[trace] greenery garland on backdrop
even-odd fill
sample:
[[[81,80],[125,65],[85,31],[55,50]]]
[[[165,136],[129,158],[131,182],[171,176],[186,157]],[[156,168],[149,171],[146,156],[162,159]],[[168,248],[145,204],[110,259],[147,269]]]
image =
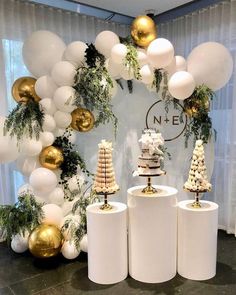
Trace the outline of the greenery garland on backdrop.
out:
[[[25,64],[34,77],[23,77],[15,81],[12,88],[12,95],[18,104],[6,118],[0,118],[0,162],[8,162],[17,160],[17,166],[23,175],[29,178],[29,182],[19,189],[19,201],[13,206],[0,206],[0,232],[3,239],[7,239],[14,251],[20,253],[29,248],[34,256],[42,258],[54,256],[61,252],[68,259],[75,259],[82,250],[87,251],[86,222],[86,207],[99,199],[85,178],[86,174],[91,180],[93,176],[86,168],[85,164],[74,143],[76,139],[76,132],[87,132],[101,124],[113,122],[115,134],[117,130],[117,119],[112,109],[112,98],[116,95],[117,87],[124,88],[123,81],[127,81],[128,92],[132,93],[134,80],[140,81],[151,91],[155,91],[165,103],[167,112],[170,103],[176,104],[177,99],[183,101],[183,108],[189,119],[185,133],[186,143],[191,136],[207,143],[212,135],[212,123],[209,114],[211,101],[214,97],[214,92],[224,86],[230,78],[233,68],[231,55],[224,46],[215,42],[204,43],[194,48],[186,61],[184,57],[174,55],[174,46],[166,39],[157,37],[156,26],[152,19],[147,16],[138,16],[131,25],[131,36],[123,39],[110,31],[104,31],[98,34],[94,44],[86,44],[80,41],[75,41],[66,46],[58,36],[48,31],[36,31],[24,42],[22,54]]]

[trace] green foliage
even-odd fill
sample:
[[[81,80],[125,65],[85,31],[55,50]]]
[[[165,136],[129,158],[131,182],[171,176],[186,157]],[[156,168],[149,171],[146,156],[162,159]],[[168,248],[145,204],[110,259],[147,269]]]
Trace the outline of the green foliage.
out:
[[[163,74],[161,69],[155,69],[154,72],[154,78],[152,86],[155,87],[157,93],[158,93],[160,89],[160,85],[163,77]]]
[[[127,84],[128,90],[130,94],[133,92],[133,81],[131,80],[127,80]]]
[[[140,66],[137,58],[138,56],[137,48],[131,44],[126,44],[127,49],[127,53],[124,60],[124,64],[127,68],[129,72],[133,72],[134,76],[137,80],[139,80],[141,79],[140,70]]]
[[[32,100],[28,100],[30,101],[26,104],[22,103],[18,103],[18,104],[11,112],[8,116],[5,122],[4,129],[4,134],[9,133],[10,137],[16,136],[18,143],[23,137],[34,138],[38,139],[39,135],[42,130],[42,127],[44,119],[44,114],[40,107],[38,103]]]
[[[23,192],[19,197],[18,202],[14,205],[4,205],[0,206],[0,228],[2,228],[6,238],[9,243],[12,237],[17,234],[22,234],[22,235],[28,231],[30,233],[35,227],[39,225],[43,217],[42,204],[37,203],[33,195],[29,192]]]

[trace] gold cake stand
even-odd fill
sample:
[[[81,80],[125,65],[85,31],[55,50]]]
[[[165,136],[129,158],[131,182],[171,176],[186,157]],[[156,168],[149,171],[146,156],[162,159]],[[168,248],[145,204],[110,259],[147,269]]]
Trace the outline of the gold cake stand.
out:
[[[191,206],[194,208],[201,208],[201,203],[199,199],[199,197],[201,193],[205,193],[209,191],[207,190],[189,190],[185,188],[183,189],[187,192],[195,193],[195,199]]]
[[[109,211],[109,210],[113,209],[112,204],[111,206],[108,202],[108,196],[112,195],[116,193],[116,191],[108,193],[106,192],[96,192],[97,195],[101,195],[104,196],[104,201],[103,205],[100,206],[100,209],[105,211]]]
[[[156,193],[160,193],[162,191],[157,189],[152,186],[152,177],[156,177],[166,175],[166,171],[162,171],[162,173],[154,174],[150,175],[152,174],[139,174],[140,177],[146,177],[147,179],[147,185],[142,191],[143,193],[148,195],[152,195]]]

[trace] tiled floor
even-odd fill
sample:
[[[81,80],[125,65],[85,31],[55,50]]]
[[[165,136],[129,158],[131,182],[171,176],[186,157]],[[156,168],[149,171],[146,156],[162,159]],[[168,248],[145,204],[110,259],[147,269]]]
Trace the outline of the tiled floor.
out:
[[[70,295],[77,294],[114,295],[112,294],[131,295],[164,294],[168,295],[177,294],[196,295],[194,294],[209,295],[236,294],[236,238],[232,235],[227,235],[224,231],[219,231],[217,273],[216,277],[210,280],[201,282],[188,280],[183,278],[178,275],[173,279],[165,283],[157,284],[146,284],[138,282],[129,277],[124,281],[120,283],[108,286],[104,285],[98,285],[88,280],[87,273],[87,257],[83,252],[76,261],[68,262],[60,256],[50,261],[40,261],[36,260],[28,253],[21,255],[17,255],[7,248],[5,244],[0,244],[0,295],[8,295],[13,294],[26,295],[30,294],[47,295],[54,295],[63,294]]]

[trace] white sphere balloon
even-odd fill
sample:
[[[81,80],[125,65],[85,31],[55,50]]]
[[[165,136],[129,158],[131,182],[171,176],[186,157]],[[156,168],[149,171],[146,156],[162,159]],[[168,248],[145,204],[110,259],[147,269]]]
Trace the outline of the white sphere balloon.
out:
[[[18,234],[12,237],[11,246],[12,250],[17,253],[22,253],[28,250],[28,239],[29,235],[28,233],[24,235],[20,234]]]
[[[54,133],[55,137],[59,137],[63,135],[65,133],[66,129],[64,128],[56,128],[54,131]]]
[[[14,161],[18,158],[19,154],[19,150],[17,146],[17,142],[15,138],[11,138],[8,136],[0,136],[0,163],[5,163],[9,162]]]
[[[226,47],[219,43],[215,42],[207,42],[201,44],[192,50],[187,60],[187,66],[188,72],[192,74],[195,80],[197,85],[205,84],[210,88],[215,91],[225,86],[225,85],[229,80],[232,74],[233,70],[233,60],[231,55],[229,51]]]
[[[65,241],[63,244],[61,251],[62,255],[67,259],[71,259],[70,260],[74,259],[78,257],[80,253],[75,246],[74,242],[72,241]]]
[[[28,177],[34,170],[40,166],[39,164],[38,157],[29,157],[25,156],[27,157],[22,157],[18,159],[16,163],[17,167],[17,168],[23,175]]]
[[[43,215],[42,223],[45,224],[54,225],[58,227],[59,227],[61,223],[63,218],[63,214],[62,210],[58,205],[54,204],[47,204],[42,207]]]
[[[40,192],[43,194],[45,194],[49,193],[53,191],[57,185],[58,181],[56,175],[50,170],[46,168],[36,168],[31,174],[29,180],[30,185],[32,186],[35,191]]]
[[[175,57],[174,57],[171,62],[167,67],[165,67],[166,72],[167,70],[168,76],[169,77],[175,73],[176,71],[176,61]]]
[[[77,107],[73,105],[75,98],[75,91],[72,87],[68,86],[61,86],[63,87],[59,87],[55,92],[53,99],[56,106],[60,111],[70,113]]]
[[[152,66],[156,68],[163,68],[169,65],[171,62],[174,56],[174,48],[170,41],[166,39],[162,38],[157,38],[150,43],[147,49],[147,53],[148,59]]]
[[[65,50],[63,55],[64,59],[70,62],[76,66],[77,68],[85,63],[85,52],[87,48],[87,45],[83,42],[79,41],[75,41],[75,42],[70,43]]]
[[[170,93],[173,97],[178,99],[183,100],[189,97],[193,92],[195,88],[195,82],[193,77],[190,73],[183,71],[179,71],[172,75],[168,83],[168,89]]]
[[[52,132],[44,131],[46,132],[41,132],[40,135],[39,140],[40,140],[42,144],[42,148],[43,147],[51,146],[53,143],[55,139],[55,137],[53,133]]]
[[[113,32],[111,31],[102,31],[102,32],[98,34],[95,40],[95,46],[98,51],[103,54],[106,58],[110,57],[111,51],[114,45],[120,43],[119,37]]]
[[[114,62],[111,58],[110,58],[106,60],[106,67],[108,71],[108,72],[112,78],[116,78],[120,76],[120,72],[122,67],[122,64],[118,64]]]
[[[27,183],[19,187],[18,191],[17,189],[17,194],[18,196],[22,194],[23,193],[29,193],[33,194],[33,188]]]
[[[187,62],[185,58],[181,56],[175,56],[175,59],[176,67],[175,71],[186,71],[187,69]]]
[[[32,157],[33,156],[39,155],[39,154],[42,150],[42,145],[41,141],[32,139],[25,139],[21,147],[22,153],[26,154],[27,155]]]
[[[137,51],[137,55],[138,53],[137,59],[141,68],[143,66],[147,64],[148,64],[148,59],[146,50],[142,49],[143,48],[138,48]]]
[[[134,74],[132,68],[124,67],[123,67],[120,72],[121,77],[125,80],[132,80],[134,78]]]
[[[59,111],[57,111],[54,115],[54,117],[57,127],[62,128],[66,128],[71,124],[72,120],[72,116],[68,113],[63,112]]]
[[[74,80],[76,73],[76,68],[70,62],[66,61],[58,61],[53,67],[51,73],[52,78],[58,86],[71,86],[74,84]]]
[[[123,63],[125,58],[127,54],[127,47],[123,44],[119,44],[121,43],[114,45],[112,48],[111,53],[111,57],[110,57],[113,62],[118,64],[122,64]]]
[[[87,253],[88,251],[88,241],[87,234],[83,236],[80,242],[80,247],[81,251],[82,251]]]
[[[78,228],[80,224],[81,220],[81,219],[80,215],[76,215],[70,214],[66,216],[62,219],[61,225],[60,223],[60,228],[63,229],[62,232],[65,239],[66,240],[70,240],[72,239],[71,230],[72,228],[76,227]],[[63,227],[67,222],[68,226],[67,228],[63,228]]]
[[[54,119],[51,115],[47,114],[45,114],[43,123],[42,127],[43,131],[51,132],[52,131],[56,128],[56,123]]]
[[[61,60],[63,53],[65,49],[65,44],[60,37],[53,33],[49,31],[43,30],[32,33],[30,37],[24,42],[22,51],[24,62],[27,68],[35,77],[38,77],[49,74],[53,66],[56,63]]]
[[[49,194],[49,198],[48,196],[50,203],[52,203],[60,206],[61,205],[64,203],[64,192],[62,188],[61,187],[57,187]]]
[[[40,76],[42,77],[38,78],[35,84],[35,91],[37,95],[41,98],[51,98],[56,90],[58,86],[56,85],[54,81],[49,75],[44,75],[46,76]]]
[[[82,174],[80,175],[75,175],[68,180],[68,188],[73,192],[80,189],[83,184],[84,184],[85,180],[84,175]]]
[[[144,65],[140,70],[141,80],[144,84],[149,84],[153,82],[154,78],[154,73],[152,68],[148,65]]]
[[[40,99],[39,104],[41,108],[44,112],[45,113],[51,115],[52,115],[56,112],[57,108],[56,108],[55,104],[51,98],[45,98],[41,100]]]

